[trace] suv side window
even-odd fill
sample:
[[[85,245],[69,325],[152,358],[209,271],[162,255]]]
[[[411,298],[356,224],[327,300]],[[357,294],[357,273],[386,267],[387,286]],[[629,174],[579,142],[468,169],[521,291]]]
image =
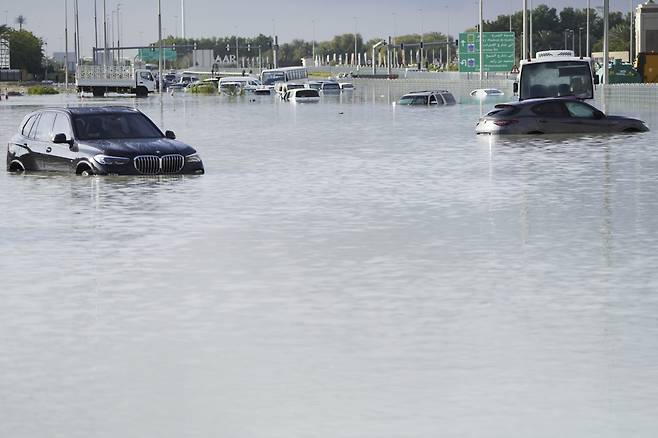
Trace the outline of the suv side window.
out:
[[[592,119],[596,118],[596,110],[588,105],[584,104],[580,102],[566,102],[565,105],[571,117],[578,118],[587,118]]]
[[[32,115],[26,122],[23,126],[21,133],[24,137],[29,137],[30,131],[33,125],[37,118],[37,115]]]
[[[65,134],[67,139],[72,139],[73,137],[70,120],[66,114],[62,113],[57,113],[52,130],[52,135],[63,133]]]
[[[41,113],[40,113],[34,116],[34,122],[33,122],[29,132],[29,136],[27,136],[31,139],[35,139],[36,129],[37,131],[38,122],[41,116]]]
[[[564,107],[561,102],[547,102],[536,105],[532,108],[532,112],[541,117],[568,117],[568,113],[566,112]]]
[[[39,141],[52,141],[52,129],[54,122],[55,117],[56,113],[49,111],[42,113],[42,114],[39,120],[38,125],[36,129],[35,139]]]

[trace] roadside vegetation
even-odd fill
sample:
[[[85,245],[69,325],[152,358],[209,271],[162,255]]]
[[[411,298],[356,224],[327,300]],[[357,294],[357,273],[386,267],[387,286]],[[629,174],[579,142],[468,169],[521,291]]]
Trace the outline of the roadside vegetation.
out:
[[[47,86],[37,85],[28,88],[28,95],[50,95],[59,94],[59,91],[53,87]]]

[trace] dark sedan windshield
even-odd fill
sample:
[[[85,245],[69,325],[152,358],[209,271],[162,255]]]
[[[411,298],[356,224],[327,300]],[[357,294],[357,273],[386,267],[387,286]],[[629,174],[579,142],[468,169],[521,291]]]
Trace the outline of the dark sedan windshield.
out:
[[[160,130],[145,116],[139,113],[110,113],[106,114],[89,114],[75,115],[73,124],[75,132],[76,138],[82,140],[113,139],[138,138],[162,138],[163,136]]]

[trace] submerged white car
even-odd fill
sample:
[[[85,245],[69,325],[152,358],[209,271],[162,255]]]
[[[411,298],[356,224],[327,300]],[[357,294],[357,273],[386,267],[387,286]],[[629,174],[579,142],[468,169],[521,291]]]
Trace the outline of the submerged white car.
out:
[[[470,92],[470,96],[482,99],[494,97],[501,97],[505,95],[503,91],[493,88],[486,89],[476,89]]]
[[[320,101],[320,95],[318,90],[305,88],[298,88],[287,91],[283,96],[283,100],[292,102],[303,103],[314,103]]]

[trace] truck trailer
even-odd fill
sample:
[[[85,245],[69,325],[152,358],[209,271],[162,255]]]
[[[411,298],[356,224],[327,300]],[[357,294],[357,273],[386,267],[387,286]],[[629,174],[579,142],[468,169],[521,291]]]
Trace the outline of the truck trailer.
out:
[[[133,94],[143,98],[156,89],[156,82],[150,71],[145,69],[136,69],[130,66],[111,66],[89,65],[79,65],[76,70],[76,86],[78,92],[91,92],[96,97],[101,97],[110,92]]]

